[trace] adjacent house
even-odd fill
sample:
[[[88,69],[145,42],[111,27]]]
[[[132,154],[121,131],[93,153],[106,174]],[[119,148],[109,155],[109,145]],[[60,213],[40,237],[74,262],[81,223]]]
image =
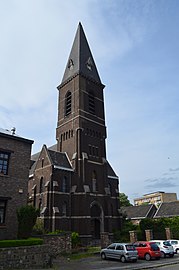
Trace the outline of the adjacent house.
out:
[[[15,130],[13,127],[12,131],[0,129],[0,240],[5,239],[13,239],[17,237],[17,231],[18,227],[16,211],[20,207],[27,204],[28,181],[29,169],[30,165],[31,147],[34,141],[27,139],[23,138],[15,134]]]
[[[154,218],[160,218],[164,217],[169,218],[179,216],[179,201],[175,201],[171,202],[167,202],[161,203],[161,204],[156,212],[154,216]]]
[[[133,224],[138,225],[142,219],[149,218],[153,218],[157,210],[156,206],[152,204],[148,205],[133,206],[121,207],[121,212],[125,218],[131,220]]]

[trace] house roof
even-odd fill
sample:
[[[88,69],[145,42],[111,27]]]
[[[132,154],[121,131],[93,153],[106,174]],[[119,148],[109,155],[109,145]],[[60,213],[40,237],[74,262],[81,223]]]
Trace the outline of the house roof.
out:
[[[155,205],[151,204],[147,205],[133,206],[121,207],[121,210],[124,215],[125,214],[128,219],[141,219],[149,217],[152,218],[157,209]]]
[[[91,52],[81,23],[79,23],[78,27],[72,47],[68,60],[67,64],[62,81],[62,84],[78,74],[82,74],[86,77],[93,79],[93,80],[98,83],[102,83],[101,82],[95,63]]]
[[[32,140],[21,137],[15,133],[15,128],[12,129],[12,131],[5,129],[0,128],[0,137],[4,137],[18,141],[21,141],[29,144],[33,144],[34,141]]]
[[[161,204],[158,209],[154,217],[154,218],[169,217],[179,216],[179,201],[175,201],[171,202],[165,202],[161,203]]]

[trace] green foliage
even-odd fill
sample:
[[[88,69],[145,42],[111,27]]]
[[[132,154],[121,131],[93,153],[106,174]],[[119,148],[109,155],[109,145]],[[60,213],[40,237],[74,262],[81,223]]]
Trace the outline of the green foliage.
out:
[[[133,224],[131,221],[127,220],[123,220],[123,222],[121,230],[115,231],[114,233],[114,237],[115,241],[124,242],[129,242],[130,240],[129,230],[130,231],[137,230],[138,228],[138,226]]]
[[[49,235],[60,234],[64,232],[63,230],[54,230],[56,231],[48,232]]]
[[[46,233],[46,232],[44,228],[44,224],[42,219],[38,218],[37,219],[35,225],[33,227],[32,233],[35,235],[42,235]]]
[[[129,200],[127,195],[126,195],[123,193],[119,193],[119,195],[120,207],[125,206],[131,206],[132,205]]]
[[[30,239],[12,240],[1,240],[0,243],[0,248],[11,247],[27,246],[38,245],[42,245],[43,243],[43,239],[37,238],[28,238]]]
[[[27,206],[23,206],[17,210],[18,226],[18,238],[21,239],[26,239],[30,237],[32,232],[33,226],[35,225],[37,217],[39,214],[39,209],[37,209],[30,205],[25,205]]]
[[[77,232],[72,232],[71,236],[72,246],[74,248],[75,248],[80,244],[80,240],[79,235]]]
[[[154,232],[153,233],[154,239],[166,239],[166,235],[165,228],[170,228],[173,234],[173,237],[176,238],[179,236],[179,232],[178,234],[179,228],[179,217],[175,217],[173,218],[168,218],[150,219],[148,218],[141,220],[140,224],[140,228],[143,233],[144,238],[145,240],[145,230],[150,229]]]
[[[175,239],[179,239],[179,217],[174,217],[171,219],[171,223],[170,226],[167,227],[170,227],[172,234],[173,238]]]

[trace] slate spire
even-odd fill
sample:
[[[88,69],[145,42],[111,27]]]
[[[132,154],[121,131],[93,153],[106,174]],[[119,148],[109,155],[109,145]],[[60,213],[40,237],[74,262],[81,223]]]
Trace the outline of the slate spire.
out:
[[[78,74],[80,74],[84,76],[92,79],[98,83],[102,83],[101,82],[95,63],[91,52],[81,23],[79,23],[75,37],[69,57],[62,81],[62,83],[63,83],[72,77]]]

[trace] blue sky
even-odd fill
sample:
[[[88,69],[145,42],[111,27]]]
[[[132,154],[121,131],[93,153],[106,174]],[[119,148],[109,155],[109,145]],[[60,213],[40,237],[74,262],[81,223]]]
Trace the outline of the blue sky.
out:
[[[55,143],[55,132],[57,120],[57,101],[58,93],[56,88],[61,82],[68,57],[79,21],[82,23],[102,81],[106,86],[104,91],[107,132],[108,136],[106,143],[108,159],[120,178],[120,191],[128,195],[131,201],[135,198],[154,191],[176,192],[179,197],[179,85],[179,0],[75,0],[62,1],[54,0],[9,0],[0,2],[0,31],[1,35],[0,50],[0,127],[7,129],[15,126],[19,135],[34,140],[33,153],[39,151],[44,143],[49,146]]]

